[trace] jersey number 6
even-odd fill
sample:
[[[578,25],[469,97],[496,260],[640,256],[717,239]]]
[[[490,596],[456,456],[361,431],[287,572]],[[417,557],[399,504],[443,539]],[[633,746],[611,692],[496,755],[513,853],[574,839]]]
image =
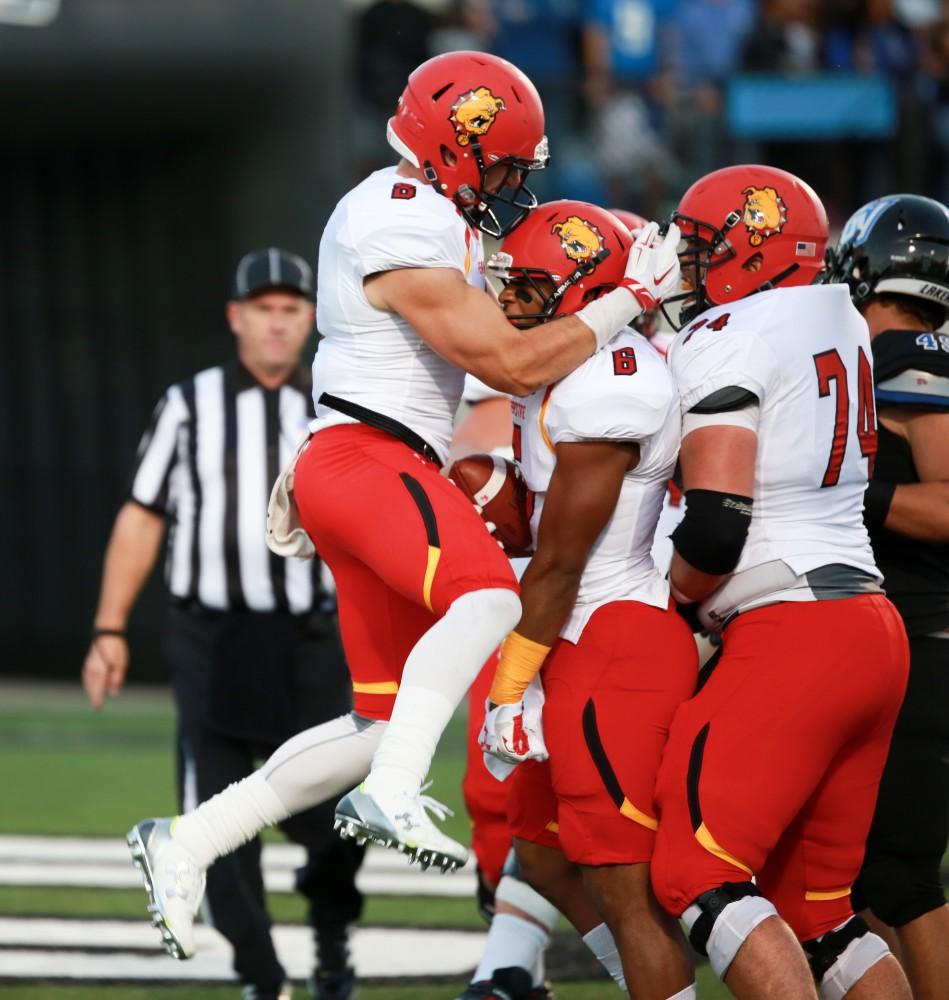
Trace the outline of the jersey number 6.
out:
[[[849,403],[848,374],[844,363],[836,349],[813,355],[818,381],[819,397],[827,397],[831,392],[831,382],[835,383],[836,395],[835,423],[830,455],[820,487],[831,487],[838,483],[845,453],[849,431]],[[862,348],[858,348],[857,411],[857,436],[861,455],[868,459],[868,476],[872,476],[874,459],[877,449],[877,437],[872,372],[870,364]]]
[[[637,370],[637,364],[634,349],[630,347],[623,347],[612,352],[613,361],[614,375],[618,376],[635,374]]]

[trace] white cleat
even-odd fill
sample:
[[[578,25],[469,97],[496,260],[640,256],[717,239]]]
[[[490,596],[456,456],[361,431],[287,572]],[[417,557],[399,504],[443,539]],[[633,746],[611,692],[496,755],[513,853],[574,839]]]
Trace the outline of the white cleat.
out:
[[[418,860],[423,870],[435,865],[445,872],[462,867],[469,858],[465,847],[442,833],[434,824],[428,813],[432,813],[441,821],[452,811],[429,796],[419,793],[411,794],[402,790],[370,794],[365,782],[345,796],[337,805],[335,826],[340,836],[370,842],[395,849],[408,856],[410,864]]]
[[[205,872],[186,849],[176,843],[171,836],[172,818],[143,820],[130,830],[126,838],[134,863],[143,876],[153,923],[160,930],[164,949],[174,958],[182,960],[190,958],[195,952],[193,923],[205,889]]]

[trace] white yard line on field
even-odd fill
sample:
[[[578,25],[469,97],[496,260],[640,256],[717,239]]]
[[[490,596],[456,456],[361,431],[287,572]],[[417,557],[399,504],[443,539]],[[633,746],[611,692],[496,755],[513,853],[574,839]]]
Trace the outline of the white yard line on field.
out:
[[[178,962],[159,952],[158,932],[145,922],[0,918],[0,977],[17,978],[124,980],[233,980],[230,946],[214,929],[199,925],[196,929],[197,955],[187,962]],[[483,932],[381,928],[356,928],[351,940],[357,975],[375,978],[451,976],[465,977],[478,962],[486,936]],[[282,964],[292,979],[305,979],[312,971],[314,958],[312,932],[306,927],[278,926],[274,928],[275,945]],[[154,954],[133,954],[126,949],[153,949]]]
[[[141,877],[132,866],[124,840],[115,838],[0,836],[0,885],[56,887],[63,886],[114,888],[141,888]],[[372,847],[356,880],[360,890],[369,895],[433,896],[459,898],[474,897],[477,882],[470,864],[458,874],[444,875],[434,870],[423,872],[395,851]],[[263,865],[266,888],[272,892],[292,892],[294,870],[305,862],[305,851],[296,845],[267,843],[263,850]]]

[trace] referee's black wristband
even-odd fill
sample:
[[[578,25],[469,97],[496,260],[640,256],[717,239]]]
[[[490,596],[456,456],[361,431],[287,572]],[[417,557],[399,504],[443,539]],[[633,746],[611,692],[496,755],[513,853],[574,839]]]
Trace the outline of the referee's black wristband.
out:
[[[879,529],[883,528],[896,488],[897,484],[879,480],[871,479],[865,492],[864,509],[864,523],[868,529]]]
[[[105,636],[112,637],[126,638],[126,632],[124,629],[104,628],[93,626],[91,633],[92,640]]]

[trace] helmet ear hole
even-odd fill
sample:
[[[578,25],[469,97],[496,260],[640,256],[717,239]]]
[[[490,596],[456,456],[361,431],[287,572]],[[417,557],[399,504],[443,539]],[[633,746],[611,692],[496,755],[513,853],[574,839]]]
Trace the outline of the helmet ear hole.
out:
[[[443,164],[447,167],[451,168],[455,166],[457,162],[457,155],[449,148],[443,144],[440,147],[440,153]]]
[[[763,262],[763,255],[760,251],[754,253],[745,260],[742,265],[742,269],[749,272],[754,273],[760,270]]]
[[[581,298],[581,306],[593,301],[604,295],[608,292],[614,290],[617,286],[614,284],[602,284],[585,290]]]

